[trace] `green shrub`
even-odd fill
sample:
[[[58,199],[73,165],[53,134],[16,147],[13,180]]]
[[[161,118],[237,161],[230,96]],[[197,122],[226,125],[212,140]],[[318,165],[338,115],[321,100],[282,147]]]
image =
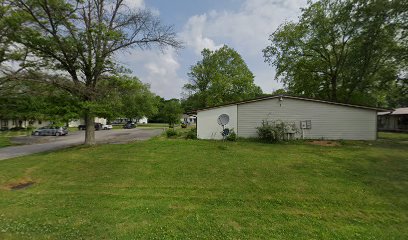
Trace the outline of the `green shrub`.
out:
[[[24,131],[27,129],[23,127],[14,127],[9,129],[11,130],[9,131]]]
[[[178,135],[177,131],[172,128],[170,130],[169,128],[166,132],[166,135],[169,139],[169,137],[173,137]]]
[[[35,127],[29,126],[31,127],[27,127],[26,130],[26,131],[30,131],[30,132],[36,129]]]
[[[187,132],[186,139],[197,139],[197,130],[196,128],[192,128]]]
[[[262,125],[259,127],[257,127],[257,132],[260,139],[264,141],[273,143],[276,142],[284,141],[285,139],[285,134],[289,132],[296,133],[297,129],[295,125],[293,124],[286,123],[281,121],[262,121]]]
[[[227,141],[236,141],[237,139],[237,135],[233,129],[232,128],[226,138]]]
[[[187,124],[183,123],[181,125],[182,128],[187,128]]]

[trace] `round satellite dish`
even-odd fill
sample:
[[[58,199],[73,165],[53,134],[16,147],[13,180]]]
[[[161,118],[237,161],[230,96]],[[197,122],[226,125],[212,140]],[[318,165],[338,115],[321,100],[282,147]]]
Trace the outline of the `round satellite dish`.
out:
[[[229,116],[226,114],[221,114],[218,118],[217,120],[218,124],[223,126],[227,124],[228,124],[229,120]]]

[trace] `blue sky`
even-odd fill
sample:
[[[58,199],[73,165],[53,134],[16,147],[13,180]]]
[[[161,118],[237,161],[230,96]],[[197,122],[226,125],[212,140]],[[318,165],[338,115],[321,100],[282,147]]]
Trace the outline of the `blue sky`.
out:
[[[243,58],[255,76],[255,83],[261,87],[265,93],[270,93],[274,90],[283,86],[274,79],[275,71],[272,67],[264,63],[261,50],[268,45],[268,37],[278,26],[286,21],[296,20],[300,12],[300,8],[306,6],[306,0],[169,0],[126,0],[129,6],[150,9],[158,14],[164,24],[173,25],[180,40],[184,42],[184,48],[176,52],[171,48],[163,53],[154,49],[142,51],[138,49],[131,50],[118,56],[118,61],[128,68],[144,82],[149,83],[153,92],[167,99],[182,97],[182,87],[188,80],[187,74],[191,66],[201,59],[200,53],[203,48],[215,50],[225,44],[235,49]]]

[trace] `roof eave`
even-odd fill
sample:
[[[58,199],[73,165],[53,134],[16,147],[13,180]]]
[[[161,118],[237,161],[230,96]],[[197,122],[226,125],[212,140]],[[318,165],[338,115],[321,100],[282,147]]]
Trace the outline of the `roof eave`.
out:
[[[389,109],[372,107],[357,105],[342,103],[316,99],[301,97],[286,95],[272,95],[274,96],[269,96],[252,99],[241,101],[238,102],[225,104],[211,107],[203,108],[195,110],[195,112],[205,111],[207,110],[219,108],[228,106],[245,104],[246,103],[256,102],[266,100],[278,98],[282,98],[295,99],[307,101],[317,102],[331,104],[335,105],[351,107],[363,109],[371,110],[379,112],[391,112],[395,110],[393,109]]]

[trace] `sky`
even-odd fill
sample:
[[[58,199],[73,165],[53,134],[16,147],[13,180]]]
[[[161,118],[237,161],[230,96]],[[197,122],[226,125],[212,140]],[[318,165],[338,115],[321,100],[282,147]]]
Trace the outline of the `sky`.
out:
[[[182,98],[182,86],[189,81],[187,74],[191,66],[201,59],[201,51],[205,48],[216,50],[225,44],[234,49],[239,53],[255,76],[255,84],[259,85],[266,94],[282,87],[281,83],[275,80],[275,69],[271,66],[264,62],[262,51],[269,43],[268,36],[275,31],[279,25],[287,21],[296,21],[300,13],[300,8],[305,7],[307,0],[126,0],[129,6],[137,8],[149,9],[160,18],[164,25],[173,25],[178,37],[183,43],[184,48],[179,50],[169,49],[163,52],[153,48],[149,50],[132,49],[119,54],[117,58],[118,62],[132,71],[132,75],[137,76],[142,82],[149,83],[152,91],[158,95],[167,99],[174,98]]]

